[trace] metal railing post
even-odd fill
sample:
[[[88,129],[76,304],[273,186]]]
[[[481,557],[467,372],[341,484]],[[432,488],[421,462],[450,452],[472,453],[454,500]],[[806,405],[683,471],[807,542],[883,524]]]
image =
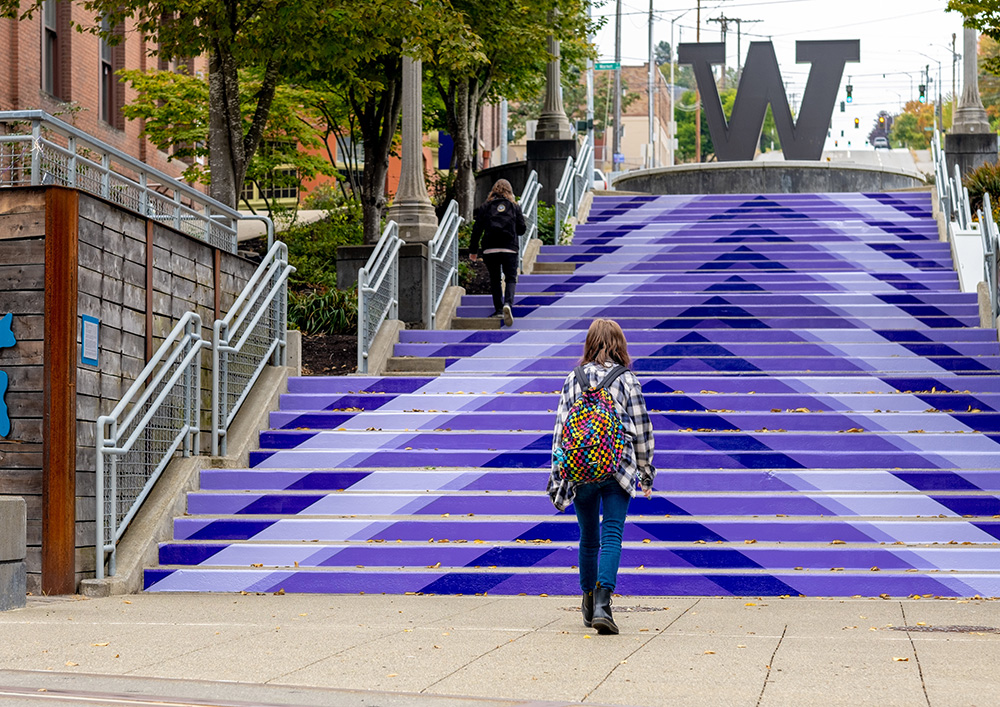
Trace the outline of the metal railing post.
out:
[[[42,166],[43,148],[40,119],[32,121],[31,146],[31,186],[39,186],[42,182]]]
[[[358,293],[357,297],[358,301],[358,326],[359,330],[358,343],[358,358],[357,367],[358,373],[367,374],[368,370],[367,362],[368,354],[367,346],[368,330],[367,298],[365,296],[365,291],[367,287],[367,273],[366,268],[362,267],[359,271],[358,276]]]

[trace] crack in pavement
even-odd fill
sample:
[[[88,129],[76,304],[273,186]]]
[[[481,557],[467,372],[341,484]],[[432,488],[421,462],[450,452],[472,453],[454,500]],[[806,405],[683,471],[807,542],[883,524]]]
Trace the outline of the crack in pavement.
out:
[[[579,701],[583,702],[587,701],[592,694],[602,686],[621,665],[634,655],[652,642],[656,638],[660,636],[675,623],[700,603],[702,599],[698,598],[694,603],[689,606],[675,618],[668,623],[668,625],[658,632],[654,634],[646,641],[642,643],[609,671],[600,681]]]
[[[917,667],[925,700],[928,707],[931,705],[921,664],[911,632],[907,629],[906,635],[909,640]],[[899,605],[902,616],[904,627],[909,627],[904,606],[901,601]]]
[[[766,666],[766,670],[764,680],[756,705],[759,707],[763,699],[777,652],[781,646],[784,638],[786,634],[788,625],[785,624],[768,664]]]

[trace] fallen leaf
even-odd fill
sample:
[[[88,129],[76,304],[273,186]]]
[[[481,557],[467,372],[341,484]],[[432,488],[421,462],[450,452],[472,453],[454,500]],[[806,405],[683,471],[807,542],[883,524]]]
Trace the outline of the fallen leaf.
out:
[[[97,647],[105,647],[109,646],[109,642],[99,642],[101,643],[96,643],[92,644],[92,646]]]
[[[70,661],[68,661],[64,664],[69,667],[74,667],[78,666],[78,663]]]
[[[908,662],[909,658],[907,657],[894,657],[893,660],[895,662]]]
[[[704,651],[704,654],[707,655],[711,655],[715,654],[715,651]]]

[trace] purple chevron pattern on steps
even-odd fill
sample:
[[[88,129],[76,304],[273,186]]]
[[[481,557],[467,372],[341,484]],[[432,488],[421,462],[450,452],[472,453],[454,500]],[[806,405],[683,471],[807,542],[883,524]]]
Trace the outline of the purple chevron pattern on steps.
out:
[[[543,494],[558,390],[578,356],[592,317],[616,317],[625,329],[657,438],[655,497],[634,500],[626,527],[618,590],[628,594],[1000,595],[1000,350],[995,330],[980,329],[977,299],[960,291],[947,244],[941,244],[927,193],[597,197],[572,246],[543,247],[538,262],[573,264],[575,271],[521,276],[512,327],[498,330],[403,331],[395,355],[444,359],[443,376],[293,378],[246,469],[205,469],[155,567],[145,571],[148,591],[227,591],[577,594],[575,517],[555,512]],[[483,317],[492,309],[487,296],[465,296],[458,316]]]

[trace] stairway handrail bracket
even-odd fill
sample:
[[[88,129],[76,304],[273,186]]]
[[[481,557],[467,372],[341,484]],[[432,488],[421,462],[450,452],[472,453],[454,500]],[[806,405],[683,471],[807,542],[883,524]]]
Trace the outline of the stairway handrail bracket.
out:
[[[368,358],[372,344],[383,322],[387,319],[397,319],[399,294],[398,255],[403,242],[399,235],[398,224],[394,221],[389,221],[365,266],[358,271],[358,356],[357,373],[362,374],[368,373]]]
[[[110,414],[98,417],[96,441],[96,577],[104,578],[105,553],[109,553],[109,574],[114,575],[116,544],[175,452],[181,447],[184,456],[198,453],[200,441],[200,389],[201,353],[210,343],[201,337],[202,324],[198,314],[189,311],[179,321]],[[149,424],[155,415],[160,423],[154,427]]]
[[[427,289],[425,321],[428,329],[434,329],[437,312],[446,291],[449,285],[457,285],[459,254],[459,230],[464,221],[459,214],[458,202],[452,200],[449,204],[434,236],[428,243],[427,277]]]
[[[79,189],[164,224],[221,250],[235,254],[237,250],[237,223],[241,217],[239,212],[199,191],[182,180],[163,173],[40,109],[24,111],[0,111],[0,125],[7,131],[0,135],[0,187],[60,185]],[[15,132],[23,125],[30,125],[30,132]]]
[[[287,356],[287,280],[296,269],[288,263],[288,248],[284,242],[276,240],[226,315],[213,323],[212,356],[212,456],[225,456],[227,452],[227,431],[266,364],[285,365]]]

